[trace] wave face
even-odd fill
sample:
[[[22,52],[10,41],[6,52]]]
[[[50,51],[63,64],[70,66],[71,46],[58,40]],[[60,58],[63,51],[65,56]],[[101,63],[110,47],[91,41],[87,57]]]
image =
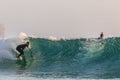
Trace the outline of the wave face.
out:
[[[33,75],[38,75],[43,77],[47,76],[62,77],[70,77],[75,78],[73,77],[90,78],[120,78],[120,38],[116,38],[118,37],[114,38],[108,38],[104,40],[99,41],[94,39],[78,39],[62,40],[54,41],[46,39],[38,38],[29,38],[30,43],[31,45],[31,49],[29,50],[24,50],[25,54],[25,59],[24,57],[22,61],[11,60],[17,55],[17,53],[15,49],[15,45],[16,47],[18,43],[18,40],[12,40],[4,41],[5,45],[5,51],[7,51],[7,54],[5,54],[10,58],[4,57],[0,58],[0,64],[3,64],[0,67],[1,70],[4,70],[12,72],[12,71],[16,72],[16,71],[25,73],[25,72],[30,74]],[[2,44],[4,43],[1,40]],[[12,54],[10,55],[8,56],[8,54]],[[12,67],[11,65],[12,63]]]

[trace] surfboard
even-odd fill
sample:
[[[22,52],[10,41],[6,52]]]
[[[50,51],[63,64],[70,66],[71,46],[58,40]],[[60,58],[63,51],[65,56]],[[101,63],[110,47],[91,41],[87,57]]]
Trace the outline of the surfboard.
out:
[[[22,60],[23,58],[21,55],[20,58],[17,58],[16,56],[16,60]]]
[[[27,63],[27,62],[24,56],[22,56],[22,61],[21,59],[17,60],[16,59],[16,64],[20,67],[26,67]]]

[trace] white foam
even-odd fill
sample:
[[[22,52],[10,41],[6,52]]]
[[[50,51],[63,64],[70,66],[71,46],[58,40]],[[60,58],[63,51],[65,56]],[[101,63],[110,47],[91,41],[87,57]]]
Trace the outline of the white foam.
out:
[[[29,37],[28,36],[26,33],[22,32],[19,34],[19,38],[22,39]]]
[[[57,37],[54,36],[50,36],[49,39],[55,41],[57,40]]]

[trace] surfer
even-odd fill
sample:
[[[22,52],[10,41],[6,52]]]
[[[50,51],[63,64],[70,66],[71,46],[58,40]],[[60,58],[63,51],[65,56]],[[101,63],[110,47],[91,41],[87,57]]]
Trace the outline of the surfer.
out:
[[[16,47],[16,50],[20,53],[17,57],[17,59],[19,59],[21,55],[22,57],[24,55],[24,51],[23,50],[27,47],[28,49],[29,45],[29,42],[25,42],[27,43],[19,45]]]
[[[104,35],[103,32],[101,32],[100,37],[97,39],[103,39]]]

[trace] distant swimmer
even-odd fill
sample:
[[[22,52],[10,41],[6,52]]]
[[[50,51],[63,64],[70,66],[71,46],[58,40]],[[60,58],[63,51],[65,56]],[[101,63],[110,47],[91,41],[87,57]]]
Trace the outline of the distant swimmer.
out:
[[[103,32],[101,32],[100,37],[97,39],[103,39],[104,35]]]
[[[20,53],[17,57],[17,59],[19,59],[21,55],[22,57],[24,55],[24,51],[23,50],[27,47],[28,49],[29,45],[29,42],[25,42],[27,43],[19,45],[16,47],[16,50]]]

